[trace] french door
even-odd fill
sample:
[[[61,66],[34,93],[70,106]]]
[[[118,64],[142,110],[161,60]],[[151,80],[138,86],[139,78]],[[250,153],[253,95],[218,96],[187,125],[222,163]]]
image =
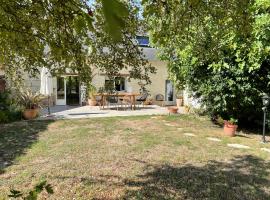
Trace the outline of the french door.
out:
[[[169,105],[174,103],[174,89],[172,81],[168,80],[166,80],[165,85],[165,100]]]
[[[65,77],[57,77],[57,91],[56,98],[57,96],[56,101],[56,105],[66,105],[66,81]]]

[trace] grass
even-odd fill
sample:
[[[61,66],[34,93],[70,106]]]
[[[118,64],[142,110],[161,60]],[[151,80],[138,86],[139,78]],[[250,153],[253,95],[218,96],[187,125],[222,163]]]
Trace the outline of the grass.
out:
[[[106,118],[73,120],[18,122],[6,125],[0,129],[0,194],[3,199],[7,198],[8,190],[13,188],[27,191],[38,182],[45,179],[52,185],[55,193],[49,197],[44,192],[40,199],[231,199],[270,199],[270,153],[261,151],[262,147],[270,148],[270,144],[259,144],[260,136],[252,133],[247,134],[243,133],[236,137],[232,138],[227,137],[222,134],[222,129],[214,125],[206,119],[190,115],[183,115],[179,116],[159,116],[154,119],[150,116]],[[226,145],[230,143],[237,143],[250,146],[250,149],[234,149]],[[218,137],[222,142],[208,141],[207,137]],[[184,133],[194,133],[197,137],[187,137]],[[166,126],[170,124],[175,126]]]

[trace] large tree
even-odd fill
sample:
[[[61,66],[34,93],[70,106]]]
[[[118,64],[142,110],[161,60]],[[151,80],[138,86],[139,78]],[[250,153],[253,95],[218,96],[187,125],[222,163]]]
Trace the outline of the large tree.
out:
[[[98,0],[94,4],[94,13],[95,19],[93,31],[91,33],[90,50],[89,59],[89,63],[107,74],[111,78],[119,75],[121,71],[125,71],[129,73],[129,78],[139,79],[141,81],[145,81],[146,84],[150,83],[149,73],[155,73],[155,68],[150,65],[144,56],[142,48],[138,46],[136,39],[137,34],[144,33],[144,29],[145,25],[139,16],[138,7],[133,1],[128,4],[129,15],[126,19],[125,27],[121,30],[122,36],[116,41],[111,37],[109,32],[107,32],[106,19],[104,16],[104,12],[102,12],[102,6]]]
[[[230,117],[243,118],[246,120],[249,116],[259,112],[261,101],[259,101],[259,95],[263,92],[270,92],[268,88],[270,82],[269,65],[270,41],[270,2],[267,0],[213,0],[208,1],[192,0],[170,0],[166,1],[158,0],[144,0],[145,16],[150,25],[152,41],[161,51],[161,57],[169,62],[169,71],[177,86],[187,86],[196,96],[200,98],[212,114],[219,114],[226,118]]]
[[[84,81],[89,81],[92,72],[89,63],[89,50],[94,44],[91,39],[91,33],[99,32],[110,37],[109,42],[111,46],[117,45],[123,41],[123,38],[128,34],[133,37],[135,32],[123,34],[123,28],[127,26],[132,26],[139,27],[135,24],[129,24],[129,11],[134,8],[130,1],[110,0],[105,0],[97,1],[96,4],[100,5],[100,12],[95,12],[92,1],[82,0],[16,0],[2,0],[0,6],[0,62],[6,73],[10,75],[25,71],[26,72],[35,75],[39,73],[38,69],[42,66],[46,66],[55,74],[63,73],[68,69],[79,74]],[[141,54],[136,52],[129,61],[142,59]],[[100,27],[92,24],[104,23],[104,26]],[[103,58],[101,54],[100,57],[96,57],[96,62]],[[92,60],[90,60],[91,64],[97,64]],[[127,44],[122,43],[122,47]],[[139,74],[137,77],[142,78]]]

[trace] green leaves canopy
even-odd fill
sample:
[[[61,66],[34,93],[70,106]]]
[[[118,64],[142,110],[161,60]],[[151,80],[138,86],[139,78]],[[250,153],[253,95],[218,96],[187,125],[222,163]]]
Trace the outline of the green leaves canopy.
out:
[[[261,92],[266,92],[270,82],[268,69],[269,65],[268,61],[270,50],[270,1],[266,0],[223,0],[219,1],[215,0],[170,0],[166,1],[160,0],[144,0],[143,3],[145,11],[144,15],[149,23],[153,43],[160,49],[161,58],[168,61],[169,71],[178,88],[186,86],[206,104],[209,110],[213,113],[220,113],[234,117],[238,117],[245,108],[254,108],[259,106],[258,97]],[[251,113],[256,111],[250,109]],[[260,73],[263,71],[267,74]]]
[[[27,72],[33,75],[39,73],[38,68],[42,66],[48,67],[53,74],[60,74],[68,71],[78,73],[83,80],[90,81],[92,71],[89,65],[89,48],[93,44],[90,37],[91,33],[96,31],[107,35],[110,39],[110,45],[118,44],[122,41],[123,33],[122,29],[130,23],[125,19],[129,17],[130,2],[124,2],[117,0],[104,0],[95,2],[101,6],[102,15],[100,12],[100,17],[96,17],[96,12],[91,4],[85,0],[67,0],[63,1],[57,0],[23,0],[19,1],[15,0],[2,0],[0,7],[0,62],[6,73],[10,75],[14,75],[17,79],[23,71]],[[93,24],[104,23],[104,27],[99,30],[96,29],[102,27],[93,26]],[[138,60],[139,53],[133,56]],[[131,34],[127,32],[130,36],[134,36],[134,32]],[[90,64],[95,64],[92,60]]]

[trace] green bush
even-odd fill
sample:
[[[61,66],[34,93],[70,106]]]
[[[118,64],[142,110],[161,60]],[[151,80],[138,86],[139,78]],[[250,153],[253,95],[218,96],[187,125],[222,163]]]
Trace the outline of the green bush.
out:
[[[5,93],[0,93],[0,124],[3,123],[7,123],[19,120],[21,119],[21,112],[20,108],[16,105],[15,101],[11,98],[9,93],[7,92],[3,92]]]
[[[270,60],[265,60],[259,69],[249,72],[248,69],[241,69],[236,66],[232,59],[231,68],[220,70],[221,71],[211,69],[206,66],[200,66],[187,71],[187,83],[191,91],[194,91],[195,96],[200,98],[201,102],[207,109],[210,115],[215,116],[219,116],[226,120],[233,118],[238,119],[239,124],[245,126],[255,125],[256,122],[262,120],[262,104],[261,93],[270,93],[269,82],[270,84]]]
[[[9,118],[6,111],[1,111],[0,109],[0,125],[1,123],[5,123],[9,122]]]

